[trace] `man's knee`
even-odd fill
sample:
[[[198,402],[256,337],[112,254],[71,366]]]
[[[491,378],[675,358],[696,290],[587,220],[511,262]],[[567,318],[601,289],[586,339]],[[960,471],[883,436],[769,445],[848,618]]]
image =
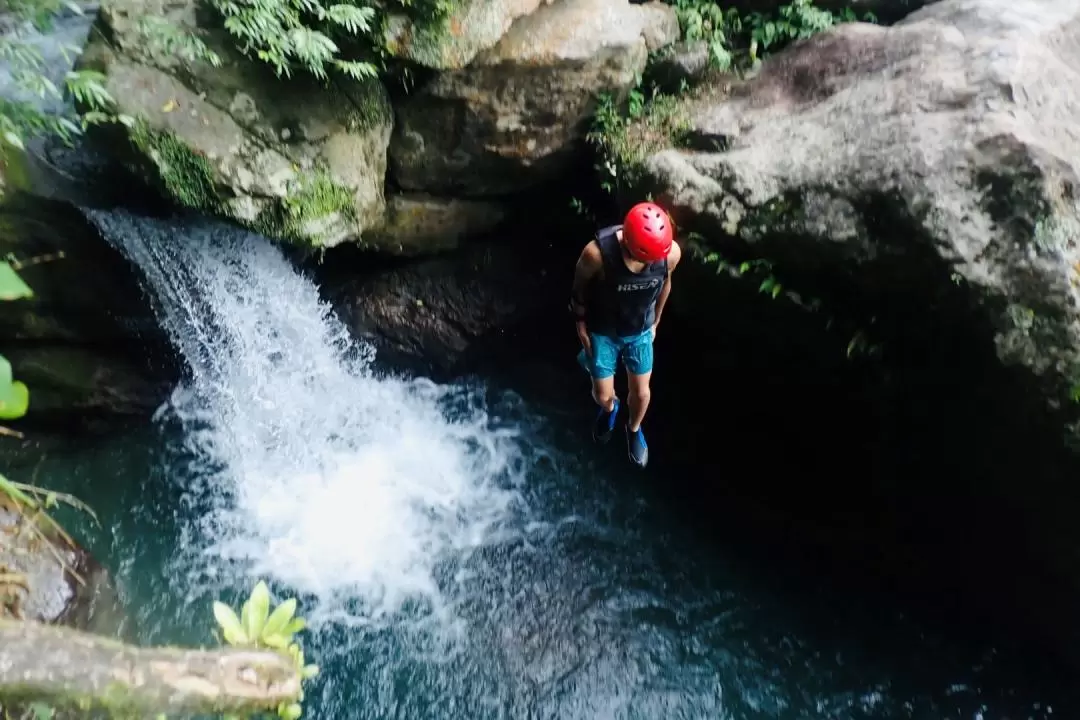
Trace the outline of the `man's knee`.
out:
[[[607,379],[593,382],[593,397],[597,404],[605,407],[609,407],[615,396],[613,377],[610,381]]]
[[[638,383],[632,384],[629,390],[629,400],[637,406],[647,404],[651,398],[651,390],[647,380],[643,383]]]

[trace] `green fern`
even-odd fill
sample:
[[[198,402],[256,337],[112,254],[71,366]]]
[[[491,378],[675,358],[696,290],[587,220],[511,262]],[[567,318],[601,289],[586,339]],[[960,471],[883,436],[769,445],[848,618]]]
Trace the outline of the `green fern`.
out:
[[[363,79],[377,74],[377,67],[367,60],[358,58],[343,58],[341,44],[360,39],[374,32],[376,8],[351,4],[324,5],[318,0],[212,0],[213,5],[223,16],[225,29],[232,35],[241,51],[270,65],[278,76],[291,77],[295,68],[304,70],[321,79],[327,79],[329,69],[334,69],[356,79]]]
[[[22,93],[22,98],[0,98],[0,136],[6,144],[22,149],[27,138],[54,133],[68,143],[88,125],[109,117],[107,112],[114,104],[104,85],[104,77],[92,71],[73,71],[66,74],[61,88],[48,78],[41,53],[30,41],[32,30],[47,31],[53,17],[63,6],[81,14],[77,5],[51,0],[7,0],[0,7],[10,13],[17,24],[0,37],[0,59],[9,69],[16,88]],[[44,113],[38,109],[36,100],[60,100],[66,93],[79,101],[88,112],[78,123],[66,117]],[[71,60],[78,52],[78,48],[64,47],[64,54]]]

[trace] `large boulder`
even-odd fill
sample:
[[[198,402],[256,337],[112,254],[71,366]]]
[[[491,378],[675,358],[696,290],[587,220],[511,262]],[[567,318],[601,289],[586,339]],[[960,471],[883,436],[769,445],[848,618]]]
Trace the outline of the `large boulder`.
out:
[[[391,177],[404,189],[441,195],[494,196],[513,194],[552,179],[572,161],[573,153],[586,131],[600,93],[624,95],[644,69],[649,52],[664,46],[678,38],[679,26],[673,10],[660,3],[631,4],[625,0],[559,0],[517,20],[495,46],[477,54],[466,68],[439,73],[397,108],[397,122],[390,148]]]
[[[517,18],[534,13],[542,2],[549,3],[553,0],[466,0],[455,3],[447,15],[439,20],[420,23],[398,13],[389,18],[385,28],[385,44],[391,55],[437,70],[461,69],[469,64],[479,53],[492,47],[500,40]]]
[[[388,198],[386,216],[383,223],[364,235],[362,245],[367,248],[395,255],[408,256],[422,255],[455,249],[468,239],[493,229],[505,219],[510,208],[498,201],[434,196],[422,193],[393,194]]]
[[[680,107],[683,146],[663,149],[644,160],[646,188],[671,205],[676,220],[734,248],[777,261],[793,272],[844,279],[867,293],[892,293],[893,305],[927,307],[924,322],[933,322],[940,311],[930,309],[939,298],[960,293],[1004,365],[1026,370],[1051,408],[1064,406],[1080,374],[1080,199],[1080,0],[944,0],[912,14],[891,29],[853,22],[820,34],[765,62],[758,76],[728,93],[707,88]]]
[[[359,83],[338,77],[328,86],[301,72],[287,81],[277,78],[267,65],[249,60],[236,51],[233,39],[211,23],[202,28],[196,2],[109,0],[103,3],[97,24],[79,64],[106,73],[106,86],[123,113],[139,120],[124,133],[136,165],[170,197],[180,204],[231,218],[271,236],[321,248],[359,237],[365,230],[382,222],[385,207],[384,180],[392,114],[386,91],[378,81]],[[197,30],[223,61],[220,67],[184,61],[177,53],[167,52],[145,36],[139,21],[148,15],[164,19],[178,31]]]
[[[551,272],[552,267],[573,267],[573,257],[556,264],[557,252],[545,247],[533,253],[522,253],[519,243],[481,241],[472,243],[459,252],[406,263],[398,267],[365,274],[349,273],[343,282],[329,277],[320,279],[337,311],[354,336],[376,347],[383,362],[416,367],[440,376],[451,375],[512,356],[517,358],[530,338],[519,336],[535,334],[529,330],[552,315],[551,310],[565,293],[566,276]]]

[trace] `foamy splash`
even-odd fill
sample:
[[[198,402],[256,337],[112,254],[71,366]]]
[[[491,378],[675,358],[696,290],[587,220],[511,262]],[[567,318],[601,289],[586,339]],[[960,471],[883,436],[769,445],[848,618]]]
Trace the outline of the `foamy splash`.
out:
[[[190,378],[176,390],[167,412],[184,424],[187,461],[202,464],[199,485],[186,488],[192,502],[209,509],[188,533],[191,547],[184,555],[187,571],[208,579],[233,575],[238,567],[252,576],[271,578],[319,599],[313,608],[305,601],[308,616],[368,623],[397,613],[408,605],[435,611],[444,606],[437,572],[442,563],[454,563],[517,521],[522,505],[516,486],[522,476],[515,432],[494,428],[477,398],[427,382],[374,377],[370,369],[372,348],[354,343],[311,282],[298,274],[278,249],[259,236],[222,224],[196,221],[182,227],[122,212],[87,212],[95,224],[146,276],[162,324],[190,367]]]

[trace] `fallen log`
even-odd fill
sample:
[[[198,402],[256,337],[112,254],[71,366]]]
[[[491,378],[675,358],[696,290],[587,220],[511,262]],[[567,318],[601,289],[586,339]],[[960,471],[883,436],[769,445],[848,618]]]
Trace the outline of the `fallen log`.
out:
[[[136,647],[113,639],[68,628],[0,619],[0,704],[42,702],[58,710],[69,708],[85,711],[96,710],[123,717],[154,717],[164,715],[245,714],[276,710],[281,703],[293,703],[301,691],[301,676],[291,659],[272,651],[228,648],[201,650],[166,647]]]

